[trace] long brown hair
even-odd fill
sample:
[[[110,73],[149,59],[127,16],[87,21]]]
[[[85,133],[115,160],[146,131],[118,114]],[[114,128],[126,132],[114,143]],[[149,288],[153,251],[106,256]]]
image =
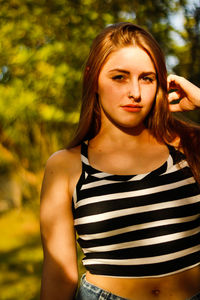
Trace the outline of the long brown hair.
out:
[[[171,143],[176,137],[180,138],[179,146],[183,151],[197,181],[200,183],[200,157],[199,153],[200,137],[200,127],[191,125],[176,119],[169,110],[167,95],[167,71],[164,56],[158,44],[151,34],[139,26],[128,22],[123,22],[106,27],[97,37],[93,42],[83,75],[82,102],[79,124],[75,136],[69,145],[69,148],[74,147],[80,144],[85,140],[89,140],[98,134],[101,124],[100,108],[97,95],[97,87],[99,74],[103,66],[112,52],[124,47],[131,46],[137,46],[144,50],[150,57],[154,65],[157,75],[158,86],[155,100],[152,108],[145,121],[146,126],[157,140],[162,143]]]

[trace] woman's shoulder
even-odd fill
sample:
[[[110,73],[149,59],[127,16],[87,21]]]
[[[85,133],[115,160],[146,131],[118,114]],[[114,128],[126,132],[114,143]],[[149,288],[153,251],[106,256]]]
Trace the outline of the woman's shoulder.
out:
[[[58,191],[61,193],[63,190],[68,191],[69,195],[71,196],[82,170],[82,166],[80,154],[80,146],[73,148],[60,150],[51,155],[47,161],[44,174],[41,197],[43,197],[45,194],[49,194],[50,189],[52,195],[56,190],[56,196]]]
[[[67,174],[65,175],[69,174],[77,168],[79,169],[81,165],[80,152],[80,146],[76,146],[76,147],[68,149],[64,149],[57,151],[51,155],[47,161],[45,170],[52,170],[55,172],[63,172]]]

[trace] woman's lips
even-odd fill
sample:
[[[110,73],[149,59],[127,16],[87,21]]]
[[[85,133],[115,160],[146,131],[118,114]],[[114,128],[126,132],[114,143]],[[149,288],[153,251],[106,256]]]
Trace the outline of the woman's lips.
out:
[[[121,108],[126,111],[133,112],[137,112],[141,111],[142,107],[143,106],[138,105],[130,104],[126,105],[122,105]]]

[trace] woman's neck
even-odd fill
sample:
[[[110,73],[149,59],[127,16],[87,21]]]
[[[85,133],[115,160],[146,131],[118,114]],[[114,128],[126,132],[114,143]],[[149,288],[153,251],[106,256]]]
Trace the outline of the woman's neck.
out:
[[[139,127],[141,128],[121,128],[115,127],[114,129],[110,130],[107,128],[102,128],[94,139],[90,142],[91,146],[96,146],[100,145],[109,147],[118,147],[118,148],[131,146],[132,147],[137,147],[137,146],[141,147],[141,145],[148,144],[157,144],[158,142],[144,126]]]

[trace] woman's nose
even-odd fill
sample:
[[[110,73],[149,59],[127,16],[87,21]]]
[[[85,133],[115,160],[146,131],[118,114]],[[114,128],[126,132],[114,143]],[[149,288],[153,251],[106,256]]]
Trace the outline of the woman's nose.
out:
[[[138,80],[133,80],[135,81],[131,82],[130,86],[130,90],[128,96],[129,94],[129,98],[134,98],[135,101],[140,101],[141,97],[140,85],[139,84]]]

